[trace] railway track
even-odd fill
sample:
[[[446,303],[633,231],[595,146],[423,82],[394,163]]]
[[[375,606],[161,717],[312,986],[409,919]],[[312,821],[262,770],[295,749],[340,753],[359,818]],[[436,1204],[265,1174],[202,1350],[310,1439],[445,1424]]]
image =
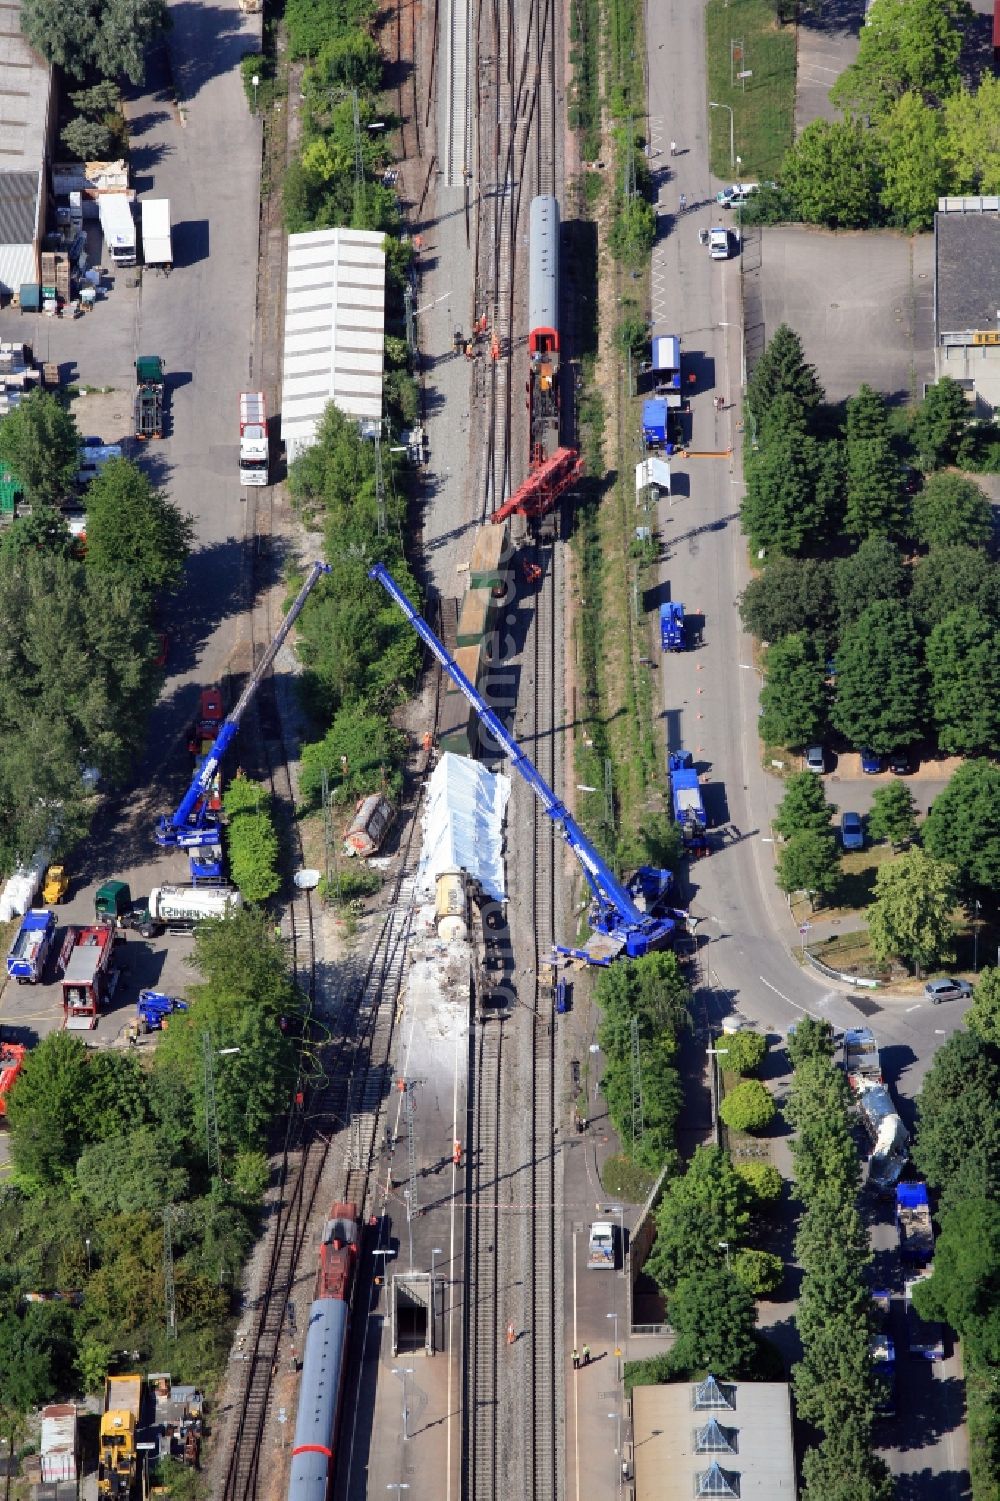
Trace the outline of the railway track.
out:
[[[475,1146],[473,1194],[478,1206],[470,1223],[467,1263],[476,1270],[466,1302],[473,1343],[466,1365],[466,1412],[468,1420],[467,1494],[471,1501],[494,1501],[499,1463],[500,1435],[499,1361],[501,1346],[498,1318],[501,1230],[498,1196],[500,1174],[501,1064],[504,1022],[499,1018],[478,1028],[475,1086]]]

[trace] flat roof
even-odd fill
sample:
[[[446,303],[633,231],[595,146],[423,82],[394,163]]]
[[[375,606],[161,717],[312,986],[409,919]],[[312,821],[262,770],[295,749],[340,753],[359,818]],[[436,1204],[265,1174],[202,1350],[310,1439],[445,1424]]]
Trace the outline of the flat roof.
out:
[[[996,198],[975,198],[941,200],[935,219],[935,278],[936,336],[973,331],[997,331],[1000,327],[1000,220]]]
[[[20,27],[21,0],[0,0],[0,170],[40,170],[44,164],[52,82],[52,68],[31,47],[23,36]]]
[[[722,1400],[705,1399],[706,1383],[687,1382],[635,1387],[632,1394],[635,1501],[690,1501],[701,1493],[767,1501],[797,1497],[789,1389],[787,1383],[712,1383]]]
[[[377,232],[340,228],[289,235],[288,245],[281,423],[289,461],[315,440],[316,426],[330,400],[345,414],[359,419],[381,419],[385,312],[385,271],[384,236]]]

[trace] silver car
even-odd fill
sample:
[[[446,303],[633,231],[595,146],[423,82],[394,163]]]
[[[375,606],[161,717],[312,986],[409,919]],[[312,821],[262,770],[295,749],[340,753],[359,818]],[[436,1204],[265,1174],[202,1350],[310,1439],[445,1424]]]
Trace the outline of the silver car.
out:
[[[973,993],[973,987],[969,982],[959,979],[941,979],[925,983],[924,991],[925,996],[933,1004],[938,1004],[943,1001],[963,999],[971,997]]]
[[[805,755],[805,769],[822,774],[825,768],[824,753],[822,745],[813,745],[806,748]]]

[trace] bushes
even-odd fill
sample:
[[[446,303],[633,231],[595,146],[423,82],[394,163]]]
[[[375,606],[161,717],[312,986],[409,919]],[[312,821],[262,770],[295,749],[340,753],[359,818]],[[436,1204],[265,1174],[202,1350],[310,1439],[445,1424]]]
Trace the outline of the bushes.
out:
[[[723,1045],[726,1050],[725,1069],[739,1075],[755,1075],[766,1056],[768,1046],[766,1037],[754,1031],[740,1031],[725,1036]]]
[[[747,1132],[761,1131],[771,1124],[776,1112],[774,1101],[764,1085],[759,1080],[746,1080],[726,1095],[719,1107],[719,1115],[726,1126],[732,1130]]]
[[[755,1297],[766,1296],[775,1292],[780,1286],[784,1276],[784,1265],[780,1256],[765,1251],[747,1249],[738,1251],[733,1260],[733,1273],[737,1280]]]
[[[247,902],[264,902],[280,889],[281,881],[278,869],[280,850],[278,837],[271,811],[271,800],[264,788],[239,774],[223,795],[223,807],[228,819],[227,845],[232,878]]]

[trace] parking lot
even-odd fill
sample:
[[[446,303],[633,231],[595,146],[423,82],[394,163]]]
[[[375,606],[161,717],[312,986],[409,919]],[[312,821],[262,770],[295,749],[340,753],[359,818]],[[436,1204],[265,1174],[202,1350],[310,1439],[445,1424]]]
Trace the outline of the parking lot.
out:
[[[923,383],[933,379],[933,236],[907,236],[891,232],[834,232],[800,226],[784,226],[752,231],[746,238],[743,269],[747,356],[750,367],[780,323],[788,323],[801,337],[807,359],[815,365],[829,401],[836,403],[855,393],[863,380],[896,403],[923,396]]]

